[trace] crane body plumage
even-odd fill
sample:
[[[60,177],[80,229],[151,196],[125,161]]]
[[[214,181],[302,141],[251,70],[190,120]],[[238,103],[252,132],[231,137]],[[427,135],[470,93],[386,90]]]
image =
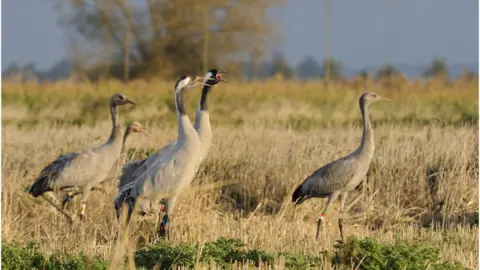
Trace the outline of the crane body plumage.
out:
[[[339,226],[342,239],[343,241],[343,227],[342,223],[345,201],[349,191],[351,191],[359,185],[366,175],[373,157],[375,148],[373,130],[368,115],[368,105],[373,102],[379,100],[389,100],[379,96],[374,93],[365,93],[359,98],[359,103],[363,120],[363,133],[360,145],[356,150],[349,154],[325,165],[318,169],[304,180],[303,183],[296,188],[292,195],[292,202],[298,205],[310,198],[328,198],[326,205],[317,225],[317,239],[320,226],[330,204],[340,196],[340,208]]]
[[[102,190],[105,194],[105,190],[98,185],[104,184],[109,177],[113,175],[115,179],[119,171],[121,166],[125,161],[127,153],[125,151],[127,139],[129,138],[132,133],[137,132],[143,133],[146,135],[145,129],[141,125],[139,122],[133,121],[127,125],[127,127],[123,136],[122,145],[119,158],[117,158],[108,175],[104,177],[102,182],[92,188],[92,190]],[[67,193],[62,203],[63,210],[65,210],[68,203],[75,197],[82,194],[82,190],[77,190],[68,192]]]
[[[179,117],[179,133],[184,135],[179,137],[175,146],[169,153],[169,155],[165,155],[159,158],[146,170],[140,175],[132,189],[131,196],[136,197],[142,195],[154,201],[158,200],[170,194],[176,194],[183,186],[188,185],[193,178],[197,164],[199,161],[198,157],[200,152],[200,147],[198,135],[191,124],[186,114]]]
[[[133,175],[139,175],[134,178],[126,180],[124,185],[120,187],[115,202],[115,207],[117,211],[117,217],[119,217],[121,208],[124,201],[128,202],[129,208],[128,221],[130,218],[135,204],[140,203],[140,212],[146,212],[151,202],[155,202],[163,198],[167,198],[175,200],[180,191],[192,181],[195,175],[200,162],[200,143],[199,136],[190,121],[188,115],[186,115],[183,103],[183,99],[186,89],[193,87],[196,79],[192,79],[184,76],[176,85],[175,101],[177,110],[178,132],[178,136],[176,141],[170,144],[168,148],[163,148],[158,152],[143,161],[138,162],[139,168],[145,168],[141,171],[131,169],[133,162],[124,168],[124,172],[133,171]]]
[[[207,98],[209,93],[214,85],[221,81],[225,81],[221,76],[221,72],[215,69],[211,69],[205,76],[204,83],[209,84],[203,86],[200,101],[197,108],[195,117],[194,128],[199,137],[200,147],[199,161],[195,169],[195,175],[201,163],[204,160],[208,153],[211,145],[212,137],[212,132],[209,117]],[[133,181],[136,179],[156,162],[163,157],[169,155],[175,148],[177,144],[177,141],[173,141],[145,159],[129,162],[123,168],[118,187],[120,189],[125,185]],[[157,204],[158,200],[163,199],[165,208],[164,209],[166,215],[170,215],[176,202],[178,192],[183,186],[180,188],[174,189],[173,192],[167,192],[167,194],[175,194],[169,196],[163,197],[156,200],[143,200],[139,208],[141,213],[145,214],[151,211],[153,205]],[[123,198],[119,198],[119,201],[123,201]]]
[[[60,156],[42,170],[31,187],[29,193],[36,197],[50,191],[60,190],[73,187],[77,187],[82,190],[83,196],[81,206],[80,217],[84,219],[85,206],[92,188],[99,184],[109,173],[121,153],[122,147],[122,131],[121,126],[118,120],[118,106],[128,104],[136,104],[120,94],[116,93],[110,99],[110,109],[112,121],[112,128],[111,133],[107,141],[99,147],[86,149],[80,152],[73,152]]]

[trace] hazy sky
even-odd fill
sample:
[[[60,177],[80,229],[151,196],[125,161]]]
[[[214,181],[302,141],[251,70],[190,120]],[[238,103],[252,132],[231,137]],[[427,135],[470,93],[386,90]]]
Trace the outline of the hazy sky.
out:
[[[339,0],[333,0],[331,32],[332,55],[348,66],[359,67],[381,65],[386,61],[398,63],[419,64],[429,63],[435,56],[442,56],[450,63],[476,63],[478,59],[478,0]],[[56,23],[57,18],[50,1],[42,0],[2,0],[2,69],[12,61],[24,63],[33,62],[40,68],[48,68],[66,55],[66,37]],[[321,61],[324,56],[325,34],[325,0],[287,0],[283,8],[273,11],[271,15],[282,20],[280,27],[284,30],[283,44],[275,47],[275,50],[282,50],[291,64],[296,64],[309,54]]]

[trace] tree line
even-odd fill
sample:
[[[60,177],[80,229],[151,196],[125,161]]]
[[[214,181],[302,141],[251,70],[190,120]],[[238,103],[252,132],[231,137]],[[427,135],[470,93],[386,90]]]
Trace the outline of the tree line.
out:
[[[71,53],[75,61],[77,73],[84,72],[92,79],[103,77],[113,77],[125,79],[154,77],[171,78],[180,74],[205,71],[212,66],[221,66],[227,68],[231,74],[239,73],[241,68],[240,61],[245,58],[260,59],[275,40],[276,35],[267,17],[267,9],[282,3],[284,0],[209,0],[207,5],[204,1],[186,0],[147,0],[143,1],[113,0],[52,0],[59,15],[59,25],[65,29],[71,43]]]
[[[271,65],[267,77],[275,76],[277,74],[287,79],[295,78],[304,79],[321,79],[335,81],[341,81],[346,79],[343,70],[343,66],[341,62],[333,58],[327,58],[321,63],[310,56],[305,57],[296,67],[292,67],[281,53],[276,53],[272,55]],[[440,57],[436,57],[431,62],[420,75],[425,78],[430,78],[441,79],[446,81],[450,80],[451,76],[449,68],[445,60]],[[356,73],[356,77],[365,78],[370,77],[374,79],[378,79],[393,78],[401,76],[404,74],[399,68],[392,64],[386,64],[378,68],[373,72],[365,68]],[[458,75],[463,76],[475,76],[474,72],[464,70]]]
[[[202,73],[212,66],[220,67],[229,71],[229,77],[246,77],[250,79],[262,79],[279,75],[287,79],[291,78],[308,79],[320,78],[336,81],[345,79],[342,62],[329,57],[320,63],[308,55],[297,67],[290,66],[282,53],[273,53],[270,61],[263,61],[272,54],[269,50],[281,38],[281,34],[275,31],[267,15],[267,9],[284,4],[284,0],[209,0],[207,5],[204,1],[185,0],[47,0],[53,3],[58,15],[58,24],[64,29],[68,36],[71,61],[62,61],[50,71],[42,72],[34,71],[35,67],[30,65],[28,69],[31,74],[39,74],[43,77],[58,79],[67,74],[73,74],[77,77],[94,81],[99,79],[114,78],[126,81],[139,78],[154,78],[172,79],[180,74],[193,73]],[[444,60],[437,57],[422,75],[428,77],[449,78],[450,72]],[[393,64],[380,67],[374,76],[378,78],[393,77],[402,74]],[[366,68],[356,74],[361,77],[372,76]],[[23,69],[11,65],[8,70],[17,72]]]

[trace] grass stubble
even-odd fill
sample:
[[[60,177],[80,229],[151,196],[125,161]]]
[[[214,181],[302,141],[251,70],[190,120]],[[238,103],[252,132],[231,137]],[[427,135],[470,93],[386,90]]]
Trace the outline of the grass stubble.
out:
[[[263,83],[248,85],[215,87],[211,96],[211,116],[214,135],[213,145],[190,190],[179,198],[172,219],[171,241],[175,244],[186,242],[200,244],[223,237],[239,238],[251,248],[273,251],[278,250],[315,255],[332,248],[339,235],[337,224],[338,202],[332,205],[319,241],[315,241],[315,225],[326,200],[312,199],[295,208],[291,202],[291,192],[308,175],[322,165],[348,153],[358,146],[361,136],[360,116],[357,99],[362,90],[338,89],[321,91],[321,84]],[[474,86],[459,91],[459,86],[422,92],[413,86],[390,92],[378,86],[372,90],[393,99],[392,104],[371,106],[371,117],[374,121],[376,152],[366,179],[356,191],[349,194],[344,224],[345,234],[360,237],[371,236],[382,242],[393,242],[397,238],[415,242],[424,242],[440,249],[442,259],[461,261],[467,268],[478,268],[478,226],[470,226],[472,217],[478,210],[478,120],[473,124],[461,121],[472,107],[478,108]],[[131,256],[136,245],[153,241],[155,233],[154,218],[132,223],[123,251],[119,246],[123,240],[118,234],[120,225],[115,216],[113,201],[116,191],[116,181],[114,173],[104,185],[108,193],[93,193],[87,205],[86,222],[72,225],[44,201],[33,199],[25,190],[45,165],[62,153],[100,144],[109,136],[108,106],[100,104],[99,114],[86,115],[85,100],[95,100],[92,91],[97,91],[103,99],[115,91],[124,92],[138,104],[133,110],[121,112],[124,120],[146,120],[149,137],[133,135],[128,142],[131,158],[143,158],[145,150],[155,149],[176,138],[176,129],[167,97],[171,94],[166,85],[151,85],[141,81],[142,86],[115,84],[70,86],[81,90],[58,92],[59,85],[5,85],[4,90],[2,141],[2,241],[38,242],[43,252],[79,252],[117,262],[114,257]],[[42,117],[84,117],[92,121],[80,125],[64,122],[42,121]],[[193,92],[188,108],[192,121],[198,94]],[[68,209],[72,212],[77,211],[80,202],[77,198]],[[28,126],[18,124],[33,119],[39,120]],[[289,92],[294,87],[307,89],[294,94]],[[436,229],[422,228],[429,223],[436,223]],[[422,119],[427,121],[404,121],[413,115],[414,120]],[[49,98],[41,97],[44,91]],[[154,121],[156,116],[164,121]],[[459,106],[468,108],[460,111]]]

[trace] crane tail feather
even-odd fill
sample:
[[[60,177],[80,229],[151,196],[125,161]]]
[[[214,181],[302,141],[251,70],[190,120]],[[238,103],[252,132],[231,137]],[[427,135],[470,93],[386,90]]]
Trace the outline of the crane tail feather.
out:
[[[51,191],[53,190],[50,184],[51,180],[47,177],[40,177],[42,178],[38,178],[31,187],[29,191],[29,193],[33,195],[33,197],[37,197],[41,195],[46,192]]]
[[[130,220],[130,218],[134,207],[136,202],[136,198],[132,196],[131,192],[132,192],[131,188],[119,192],[114,200],[114,205],[116,212],[117,216],[117,220],[119,220],[121,215],[123,206],[126,205],[128,208],[128,213],[127,224]]]
[[[302,187],[303,184],[300,184],[295,190],[292,195],[292,202],[296,205],[300,204],[309,196],[303,192]]]
[[[133,162],[129,162],[131,163],[128,163],[123,166],[121,175],[119,179],[118,187],[119,189],[124,186],[124,185],[133,181],[133,175],[137,168],[138,168],[138,164]]]

